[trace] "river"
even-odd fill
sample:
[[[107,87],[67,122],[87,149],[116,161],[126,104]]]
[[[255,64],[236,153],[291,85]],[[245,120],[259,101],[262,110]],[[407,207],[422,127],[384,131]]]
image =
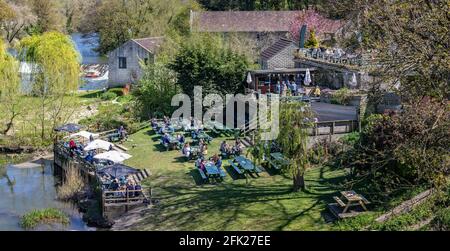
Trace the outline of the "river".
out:
[[[45,165],[20,165],[16,166],[12,165],[0,166],[0,231],[8,230],[9,231],[23,231],[19,224],[22,215],[34,209],[55,208],[62,210],[70,219],[70,225],[64,226],[59,224],[47,225],[42,225],[35,229],[38,231],[88,231],[96,229],[88,227],[82,219],[82,214],[78,212],[76,206],[72,203],[60,201],[56,198],[57,194],[56,188],[60,178],[53,176],[53,166],[52,161],[45,161]]]
[[[107,57],[102,56],[95,50],[99,47],[100,41],[99,35],[96,33],[86,34],[76,33],[71,34],[71,38],[75,45],[76,50],[77,50],[81,57],[81,65],[104,65],[108,63]],[[108,71],[102,76],[94,79],[92,78],[81,78],[80,83],[79,90],[84,91],[101,90],[108,86]],[[20,70],[22,78],[22,91],[25,93],[30,93],[32,84],[31,69],[29,64],[22,62]],[[12,48],[10,51],[13,55],[18,54]]]

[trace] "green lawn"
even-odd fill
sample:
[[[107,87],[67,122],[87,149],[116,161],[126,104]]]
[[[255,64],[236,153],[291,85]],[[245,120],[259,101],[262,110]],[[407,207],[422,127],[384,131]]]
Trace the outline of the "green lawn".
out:
[[[136,224],[132,226],[132,230],[330,230],[334,226],[326,223],[322,215],[326,210],[326,203],[331,202],[333,196],[339,189],[339,185],[345,174],[343,170],[334,171],[327,168],[317,168],[309,170],[306,177],[308,188],[307,192],[291,193],[291,186],[292,181],[282,175],[264,172],[258,177],[248,177],[248,179],[236,179],[224,161],[227,176],[224,182],[220,184],[213,184],[199,185],[197,174],[194,170],[194,162],[185,162],[179,151],[162,152],[159,147],[159,137],[153,134],[152,129],[146,129],[131,136],[129,140],[125,145],[133,156],[126,164],[139,168],[145,168],[151,172],[151,177],[146,183],[154,188],[154,195],[160,199],[160,204],[147,214]],[[216,138],[209,147],[210,156],[218,152],[220,143],[225,138]]]

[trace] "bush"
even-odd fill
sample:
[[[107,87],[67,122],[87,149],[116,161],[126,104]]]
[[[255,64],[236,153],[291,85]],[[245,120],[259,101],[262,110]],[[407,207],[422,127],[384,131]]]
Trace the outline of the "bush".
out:
[[[435,218],[431,223],[436,230],[443,231],[449,231],[450,229],[450,207],[446,208],[445,208],[438,211]]]
[[[113,93],[114,93],[119,97],[124,96],[123,89],[124,88],[112,88],[107,91]]]
[[[22,216],[20,223],[21,227],[25,229],[33,229],[39,224],[60,223],[64,225],[68,225],[70,222],[69,217],[66,215],[61,211],[57,209],[49,208],[50,209],[34,210]]]
[[[116,93],[108,91],[109,92],[106,92],[101,95],[101,99],[106,101],[107,100],[112,100],[116,99],[118,95]]]
[[[377,116],[372,116],[367,120],[367,124],[362,133],[360,144],[356,145],[351,154],[347,154],[342,164],[351,168],[353,174],[366,178],[366,185],[372,184],[383,193],[388,194],[400,189],[404,190],[423,185],[439,187],[446,184],[445,177],[449,170],[448,146],[450,145],[450,110],[447,104],[425,99],[415,104],[406,105],[404,111],[398,114],[394,113]]]
[[[99,112],[94,116],[81,120],[79,123],[89,128],[93,131],[107,131],[117,129],[122,126],[131,134],[135,132],[141,128],[141,124],[139,120],[136,119],[135,115],[129,105],[108,104],[99,106]]]
[[[333,95],[332,93],[331,102],[332,104],[347,105],[349,104],[352,98],[352,94],[348,88],[344,88],[337,90]]]

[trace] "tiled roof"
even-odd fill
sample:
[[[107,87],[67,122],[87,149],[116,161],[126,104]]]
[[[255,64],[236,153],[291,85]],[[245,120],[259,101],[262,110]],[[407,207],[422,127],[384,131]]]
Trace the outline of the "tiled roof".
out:
[[[266,49],[261,53],[261,57],[263,60],[267,60],[278,54],[280,52],[292,44],[296,44],[293,41],[286,38],[282,38]]]
[[[288,32],[290,25],[301,12],[302,11],[206,11],[204,12],[192,12],[192,27],[194,31],[207,32]]]
[[[193,31],[202,32],[286,32],[290,31],[291,27],[296,20],[303,19],[303,17],[316,16],[324,20],[329,20],[313,10],[308,10],[304,11],[209,11],[191,12],[191,27]],[[334,29],[337,27],[330,27]]]
[[[133,41],[140,45],[143,48],[152,53],[155,53],[161,46],[164,41],[164,37],[148,37],[150,38],[132,39],[132,41]]]

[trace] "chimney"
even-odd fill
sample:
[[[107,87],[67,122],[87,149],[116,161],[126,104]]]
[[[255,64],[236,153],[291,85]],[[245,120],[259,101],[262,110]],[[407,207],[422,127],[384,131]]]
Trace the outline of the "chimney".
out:
[[[303,25],[300,30],[299,35],[299,48],[302,49],[304,48],[306,38],[307,26],[308,25]]]

